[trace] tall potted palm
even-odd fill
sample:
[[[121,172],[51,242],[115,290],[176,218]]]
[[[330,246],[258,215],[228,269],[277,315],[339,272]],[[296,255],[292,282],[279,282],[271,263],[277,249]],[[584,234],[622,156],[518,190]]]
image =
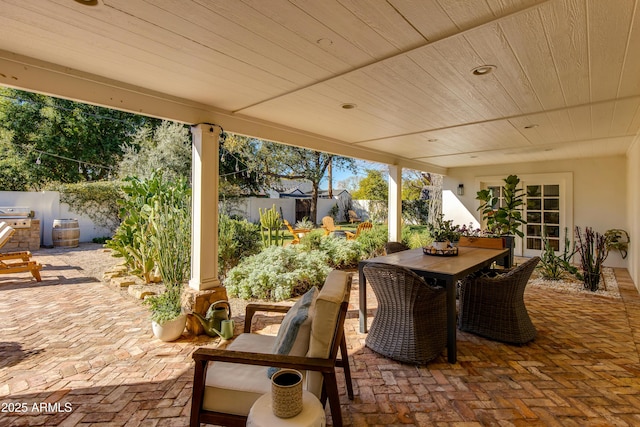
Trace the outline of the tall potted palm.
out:
[[[515,240],[515,236],[524,237],[521,226],[526,223],[522,214],[522,209],[524,205],[524,193],[522,189],[518,187],[520,180],[517,175],[510,175],[503,180],[502,193],[503,199],[501,204],[497,195],[494,195],[492,190],[485,189],[478,191],[476,199],[480,201],[481,203],[478,209],[487,225],[487,229],[489,233],[502,236],[506,239],[506,246],[510,251],[508,267],[513,265],[513,252]]]

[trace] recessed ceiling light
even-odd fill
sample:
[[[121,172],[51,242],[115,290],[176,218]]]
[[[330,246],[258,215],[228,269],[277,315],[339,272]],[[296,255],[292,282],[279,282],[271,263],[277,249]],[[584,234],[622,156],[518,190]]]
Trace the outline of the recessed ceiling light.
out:
[[[473,75],[480,76],[489,74],[494,71],[497,67],[493,65],[483,65],[472,69],[471,71]]]
[[[357,108],[357,105],[353,103],[345,103],[341,105],[341,108],[348,110]]]
[[[99,0],[74,0],[77,2],[83,5],[90,6],[95,6],[99,4],[98,1]]]
[[[524,129],[529,129],[536,128],[540,125],[536,124],[530,124],[525,126],[524,125]]]

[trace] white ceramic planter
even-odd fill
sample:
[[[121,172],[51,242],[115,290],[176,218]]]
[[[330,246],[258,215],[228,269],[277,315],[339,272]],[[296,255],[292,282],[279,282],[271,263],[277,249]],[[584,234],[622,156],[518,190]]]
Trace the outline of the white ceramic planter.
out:
[[[443,241],[445,242],[433,242],[431,246],[438,250],[446,250],[448,247],[449,242],[447,241]]]
[[[163,341],[168,342],[173,341],[179,338],[182,334],[185,328],[186,324],[186,314],[182,314],[177,318],[171,321],[166,322],[161,325],[153,321],[152,322],[152,329],[155,337]]]

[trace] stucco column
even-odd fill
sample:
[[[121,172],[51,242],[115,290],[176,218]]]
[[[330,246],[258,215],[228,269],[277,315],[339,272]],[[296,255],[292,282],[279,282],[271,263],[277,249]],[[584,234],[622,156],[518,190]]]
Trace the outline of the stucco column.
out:
[[[221,284],[218,278],[218,189],[219,167],[218,159],[219,151],[219,139],[221,132],[221,127],[204,124],[191,127],[192,139],[192,224],[191,253],[191,275],[189,286],[198,291],[217,287]]]
[[[401,242],[401,220],[402,206],[401,202],[402,167],[394,165],[389,165],[388,182],[389,186],[388,190],[388,226],[389,242]]]

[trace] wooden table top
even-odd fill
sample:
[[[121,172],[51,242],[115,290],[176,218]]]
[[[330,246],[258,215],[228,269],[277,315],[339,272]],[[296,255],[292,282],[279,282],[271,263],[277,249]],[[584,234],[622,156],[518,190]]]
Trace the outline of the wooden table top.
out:
[[[448,256],[426,255],[421,248],[398,252],[384,256],[369,259],[361,262],[363,264],[376,262],[401,266],[411,270],[429,273],[440,276],[449,276],[456,277],[465,276],[469,273],[477,270],[478,265],[482,264],[489,263],[504,256],[508,253],[508,249],[493,249],[469,247],[458,247],[458,255],[454,256]]]

